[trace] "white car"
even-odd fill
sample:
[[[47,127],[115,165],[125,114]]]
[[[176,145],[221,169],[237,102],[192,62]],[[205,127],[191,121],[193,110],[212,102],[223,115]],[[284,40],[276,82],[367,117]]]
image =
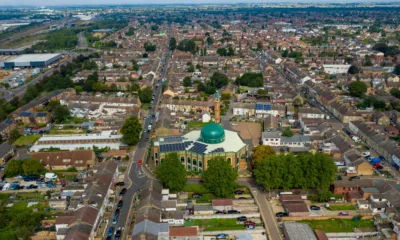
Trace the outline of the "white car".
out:
[[[240,124],[236,123],[231,123],[232,126],[238,126]]]
[[[364,152],[362,153],[363,157],[367,157],[370,156],[370,152]]]

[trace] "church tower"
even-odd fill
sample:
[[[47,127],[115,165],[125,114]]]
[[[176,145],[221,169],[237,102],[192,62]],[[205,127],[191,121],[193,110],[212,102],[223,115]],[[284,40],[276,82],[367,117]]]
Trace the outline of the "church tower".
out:
[[[214,95],[214,103],[215,101],[214,110],[214,114],[215,122],[219,124],[220,122],[220,96],[218,92],[218,90]]]

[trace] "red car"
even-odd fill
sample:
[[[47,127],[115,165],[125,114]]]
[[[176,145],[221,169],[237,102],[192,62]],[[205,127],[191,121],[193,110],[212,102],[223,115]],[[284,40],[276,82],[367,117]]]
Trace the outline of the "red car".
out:
[[[141,167],[142,165],[142,160],[138,160],[138,167]]]

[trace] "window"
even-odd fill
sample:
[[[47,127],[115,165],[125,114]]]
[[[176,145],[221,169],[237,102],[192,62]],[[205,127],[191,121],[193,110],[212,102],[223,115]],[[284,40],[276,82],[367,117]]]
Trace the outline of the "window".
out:
[[[201,168],[203,165],[201,159],[200,161],[199,159],[198,166]],[[199,168],[199,170],[200,170],[200,169]]]
[[[188,165],[187,168],[189,170],[191,170],[191,165]]]
[[[196,171],[197,171],[197,167],[195,166],[193,166],[193,170]]]
[[[202,169],[200,167],[198,171],[200,173],[202,173]]]
[[[189,156],[187,159],[187,163],[191,164],[189,163],[191,163],[191,158]]]
[[[184,163],[185,159],[186,158],[182,156],[181,159],[181,163]]]
[[[196,159],[193,159],[193,165],[197,165],[197,163]]]

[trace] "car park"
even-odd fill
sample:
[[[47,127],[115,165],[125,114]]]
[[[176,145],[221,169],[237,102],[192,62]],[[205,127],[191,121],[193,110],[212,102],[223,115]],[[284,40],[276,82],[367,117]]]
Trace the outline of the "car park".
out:
[[[309,209],[316,211],[320,210],[320,207],[313,205],[309,207],[311,208]]]
[[[124,188],[121,190],[119,195],[122,196],[128,191],[126,190],[128,189]]]

